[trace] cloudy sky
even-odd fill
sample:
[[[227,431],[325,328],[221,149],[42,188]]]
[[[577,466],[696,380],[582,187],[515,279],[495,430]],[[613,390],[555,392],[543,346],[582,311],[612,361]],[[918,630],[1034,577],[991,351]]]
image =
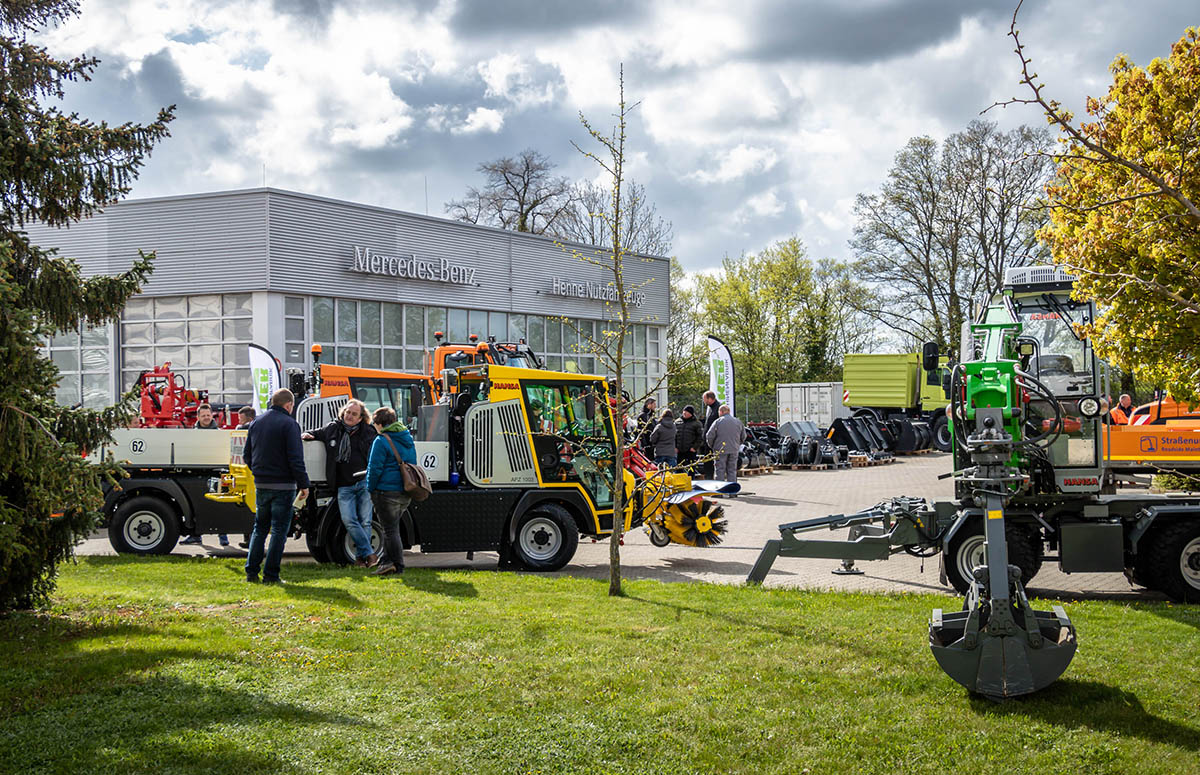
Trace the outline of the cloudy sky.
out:
[[[822,0],[711,2],[698,0],[81,0],[82,15],[39,36],[56,54],[88,53],[104,60],[92,83],[71,90],[66,105],[96,119],[150,121],[159,105],[178,104],[178,118],[137,181],[133,196],[144,197],[251,187],[267,185],[439,216],[446,202],[480,181],[477,164],[531,147],[547,155],[571,178],[594,178],[598,170],[570,146],[589,142],[577,119],[581,110],[598,125],[611,125],[619,64],[624,62],[627,98],[642,101],[629,134],[630,167],[675,231],[675,252],[689,270],[714,267],[724,255],[759,250],[777,239],[798,234],[814,254],[848,258],[854,195],[878,189],[897,150],[913,135],[945,136],[962,128],[990,103],[1016,94],[1018,63],[1006,34],[1015,0]],[[1026,0],[1019,28],[1051,94],[1073,108],[1107,88],[1107,66],[1119,51],[1142,64],[1167,53],[1189,24],[1200,24],[1200,8],[1182,0]],[[1033,108],[1012,107],[987,114],[1005,127],[1043,121]]]

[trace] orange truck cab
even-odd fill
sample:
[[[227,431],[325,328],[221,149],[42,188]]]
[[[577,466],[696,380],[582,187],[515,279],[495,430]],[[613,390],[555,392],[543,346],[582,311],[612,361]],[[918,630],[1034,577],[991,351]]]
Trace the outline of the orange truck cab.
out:
[[[434,383],[429,375],[388,370],[364,368],[320,363],[321,347],[314,344],[312,351],[315,364],[313,384],[309,390],[298,390],[295,382],[292,391],[298,393],[297,398],[308,392],[320,397],[347,396],[363,401],[370,413],[383,406],[389,406],[396,410],[398,418],[407,423],[415,422],[419,407],[434,402]]]
[[[444,373],[468,366],[483,365],[494,365],[533,369],[544,369],[543,362],[523,339],[516,342],[497,342],[494,336],[481,343],[477,335],[471,334],[467,343],[443,343],[444,332],[438,331],[433,334],[437,343],[432,351],[429,367],[429,374],[434,383],[438,397],[445,392],[455,392],[455,384],[443,385]]]

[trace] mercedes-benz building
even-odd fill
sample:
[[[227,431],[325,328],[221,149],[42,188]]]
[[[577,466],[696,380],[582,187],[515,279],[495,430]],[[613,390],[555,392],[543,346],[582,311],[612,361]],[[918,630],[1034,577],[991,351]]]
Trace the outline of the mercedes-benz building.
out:
[[[140,371],[168,362],[195,389],[207,389],[214,403],[242,404],[252,400],[247,344],[261,344],[275,354],[285,368],[311,368],[310,345],[321,344],[325,363],[421,372],[437,330],[451,341],[466,341],[470,335],[527,341],[551,368],[603,373],[608,370],[588,350],[588,340],[603,341],[617,310],[611,269],[597,263],[597,247],[557,242],[548,238],[270,188],[123,201],[67,228],[29,227],[32,241],[78,261],[86,275],[113,274],[127,269],[140,250],[156,253],[153,276],[127,305],[120,322],[54,337],[48,352],[62,374],[56,398],[63,404],[106,405],[135,382]],[[624,274],[633,325],[625,353],[634,395],[644,395],[659,383],[665,367],[669,298],[669,260],[660,257],[626,256]]]

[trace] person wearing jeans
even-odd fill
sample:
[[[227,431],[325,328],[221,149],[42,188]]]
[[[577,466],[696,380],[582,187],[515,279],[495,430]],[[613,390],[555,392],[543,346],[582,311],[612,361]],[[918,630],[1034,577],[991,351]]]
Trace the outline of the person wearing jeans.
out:
[[[280,583],[280,565],[292,519],[293,503],[299,490],[300,497],[307,497],[310,484],[304,462],[300,428],[291,415],[295,399],[290,390],[280,389],[272,395],[270,409],[250,425],[242,454],[253,475],[256,489],[256,514],[245,569],[247,582],[257,582],[261,565],[263,583]],[[269,531],[271,542],[264,555],[264,547]]]
[[[275,489],[258,486],[256,493],[256,512],[245,569],[248,582],[258,581],[258,570],[264,561],[264,543],[269,531],[271,539],[269,547],[265,552],[265,565],[263,569],[263,582],[268,583],[280,583],[280,565],[292,520],[293,504],[297,495],[297,488]]]
[[[371,447],[378,432],[370,425],[366,406],[358,399],[350,399],[340,412],[339,418],[320,429],[302,435],[302,440],[323,442],[326,452],[326,481],[335,486],[340,517],[356,549],[356,563],[361,567],[374,567],[379,560],[371,544],[372,506],[364,474],[367,468]]]
[[[381,407],[375,411],[372,420],[379,434],[372,445],[368,464],[366,483],[383,530],[385,557],[374,574],[379,576],[403,573],[403,545],[399,530],[401,519],[412,500],[404,488],[403,477],[397,456],[405,462],[416,464],[415,444],[410,432],[397,418],[395,411],[389,407]]]

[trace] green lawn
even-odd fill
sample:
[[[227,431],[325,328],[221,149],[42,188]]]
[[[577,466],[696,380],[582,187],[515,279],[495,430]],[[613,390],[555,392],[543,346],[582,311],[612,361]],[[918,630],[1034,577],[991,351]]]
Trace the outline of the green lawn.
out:
[[[245,585],[237,560],[87,558],[63,571],[54,609],[0,619],[0,772],[458,773],[767,772],[1200,773],[1200,609],[1165,604],[1071,603],[1082,645],[1065,678],[1032,698],[1000,704],[972,697],[938,670],[924,642],[930,608],[955,605],[948,597],[855,595],[643,582],[628,584],[629,597],[609,600],[601,582],[508,573],[410,571],[398,580],[369,579],[363,571],[300,565],[285,566],[286,588]]]

